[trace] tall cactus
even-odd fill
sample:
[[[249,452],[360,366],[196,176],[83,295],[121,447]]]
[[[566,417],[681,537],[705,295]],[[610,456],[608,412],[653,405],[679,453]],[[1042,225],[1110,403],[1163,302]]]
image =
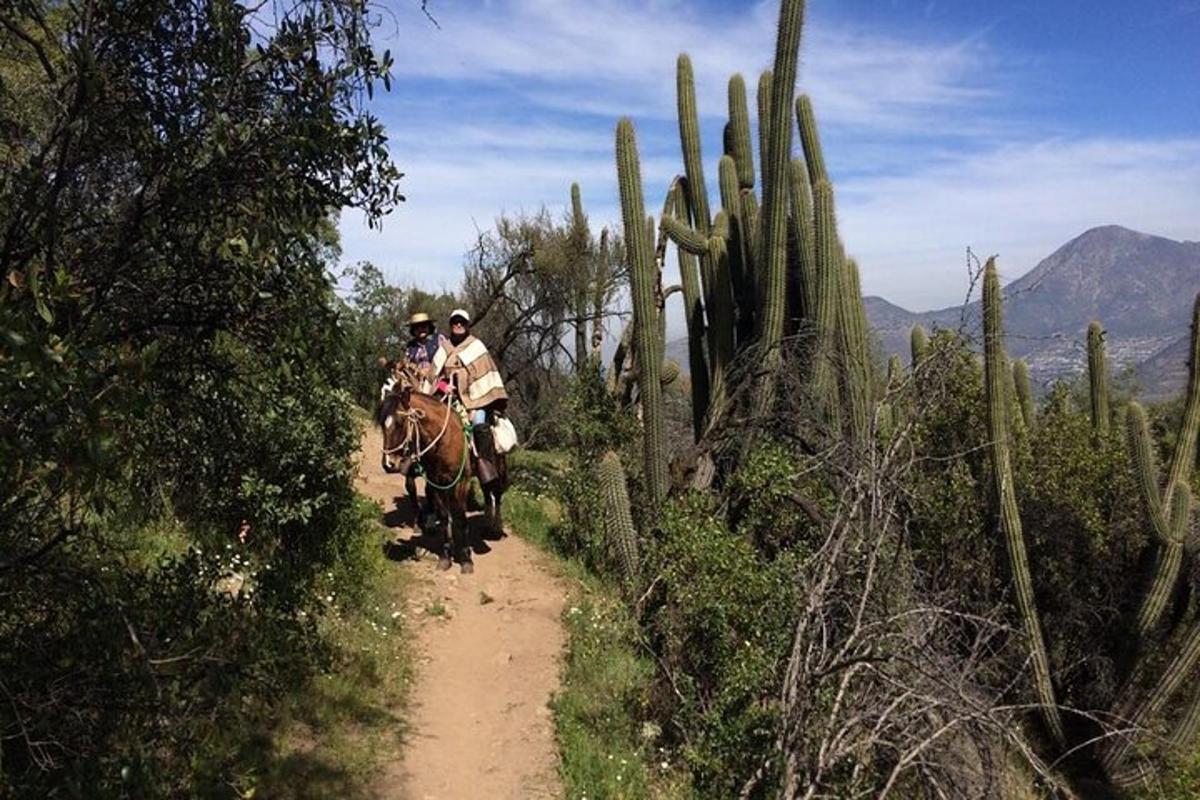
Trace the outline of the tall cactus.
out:
[[[706,332],[697,259],[695,255],[678,246],[676,247],[684,304],[685,319],[688,336],[689,369],[691,378],[693,437],[698,441],[702,433],[704,422],[708,415],[709,399],[709,369],[705,349]],[[672,207],[674,213],[686,208],[685,189],[677,180],[672,190],[673,200]],[[665,214],[663,222],[669,219]]]
[[[589,360],[589,352],[587,336],[588,306],[588,277],[591,271],[588,261],[590,257],[590,237],[587,220],[583,210],[579,183],[572,183],[570,188],[572,209],[571,252],[573,262],[574,278],[577,282],[573,299],[574,310],[575,356],[577,371],[584,371]]]
[[[597,477],[604,506],[602,525],[610,549],[618,561],[626,587],[631,589],[637,586],[640,576],[640,564],[637,534],[632,518],[624,468],[617,453],[610,451],[604,454],[597,466]]]
[[[789,165],[789,180],[792,232],[797,242],[797,257],[795,267],[799,273],[794,284],[799,290],[796,305],[799,317],[811,321],[814,313],[816,288],[818,283],[815,232],[811,188],[807,171],[803,161],[794,158]]]
[[[766,70],[760,74],[756,94],[758,122],[759,156],[760,168],[762,176],[761,185],[765,188],[768,165],[768,138],[770,129],[771,97],[773,78],[771,70]]]
[[[696,106],[694,78],[690,57],[686,54],[679,54],[677,61],[677,104],[680,139],[687,181],[688,201],[694,227],[706,240],[711,224],[709,201],[703,170],[698,115]],[[682,221],[688,222],[686,215]]]
[[[910,357],[912,366],[914,370],[919,368],[927,355],[929,347],[929,338],[923,327],[919,325],[914,325],[910,333]]]
[[[731,155],[735,159],[739,189],[752,189],[755,184],[755,175],[750,128],[746,85],[742,74],[735,74],[729,79],[728,88],[729,121],[731,136]]]
[[[798,55],[805,8],[804,0],[781,0],[775,58],[771,81],[769,127],[764,165],[762,224],[764,271],[762,286],[763,305],[760,326],[760,344],[768,353],[780,343],[784,329],[786,289],[788,202],[788,166],[791,160],[792,131],[791,114],[795,91]]]
[[[1048,655],[1033,591],[1033,584],[1016,497],[1010,461],[1008,431],[1009,403],[1006,391],[1007,364],[1002,341],[1001,303],[999,283],[994,258],[987,260],[984,274],[983,297],[986,395],[990,455],[993,467],[993,477],[1000,508],[1000,525],[1005,537],[1017,602],[1031,656],[1034,683],[1039,698],[1041,715],[1052,738],[1060,746],[1065,743],[1065,733],[1051,680]]]
[[[870,432],[870,421],[873,399],[871,368],[867,328],[862,300],[857,263],[852,259],[845,259],[843,269],[843,280],[840,286],[840,296],[838,325],[840,334],[840,358],[839,371],[842,381],[842,399],[848,412],[846,419],[850,439],[860,445],[865,444]]]
[[[809,175],[810,183],[814,184],[821,180],[829,180],[826,169],[823,152],[821,147],[814,110],[809,95],[800,95],[796,102],[796,112],[801,142]]]
[[[746,267],[749,256],[748,246],[739,186],[738,168],[734,159],[727,155],[720,159],[718,172],[722,209],[727,216],[730,228],[728,245],[729,273],[733,300],[737,313],[729,316],[736,321],[736,343],[743,346],[752,335],[755,303],[755,289]]]
[[[838,238],[831,186],[828,181],[821,181],[814,185],[813,193],[818,280],[814,318],[816,330],[814,351],[813,384],[817,399],[824,407],[832,427],[836,428],[840,405],[837,382],[833,370],[837,344],[837,326],[842,270],[842,260]]]
[[[1025,361],[1018,359],[1013,362],[1012,366],[1013,378],[1017,399],[1025,429],[1029,432],[1033,431],[1036,419],[1036,412],[1029,379],[1028,367]]]
[[[616,135],[617,168],[627,253],[631,271],[631,289],[634,320],[635,361],[640,381],[640,400],[643,412],[645,477],[652,515],[661,506],[667,495],[668,475],[664,438],[664,418],[659,371],[661,356],[658,338],[659,319],[656,299],[659,293],[659,277],[653,261],[650,241],[647,235],[642,186],[635,131],[631,120],[622,117],[617,126]]]
[[[1104,342],[1104,333],[1099,322],[1093,321],[1089,324],[1087,337],[1088,367],[1092,423],[1097,436],[1106,437],[1110,429],[1109,396],[1109,385],[1107,363]]]

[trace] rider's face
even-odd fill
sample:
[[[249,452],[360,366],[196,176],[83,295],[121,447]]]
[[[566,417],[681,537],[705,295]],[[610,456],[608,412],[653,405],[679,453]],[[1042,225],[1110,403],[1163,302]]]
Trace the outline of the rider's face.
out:
[[[417,340],[422,341],[428,338],[430,334],[430,326],[426,323],[422,323],[412,327],[413,334]]]
[[[450,323],[452,333],[459,335],[465,334],[467,330],[466,323],[459,319],[453,319]]]

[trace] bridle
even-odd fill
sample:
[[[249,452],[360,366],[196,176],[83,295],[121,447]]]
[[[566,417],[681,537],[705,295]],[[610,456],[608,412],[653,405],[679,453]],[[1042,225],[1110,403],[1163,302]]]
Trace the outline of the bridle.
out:
[[[413,452],[412,458],[418,460],[434,448],[443,437],[447,429],[452,411],[450,407],[450,398],[448,395],[444,400],[438,402],[445,406],[446,411],[441,429],[437,435],[425,445],[421,446],[421,432],[420,421],[426,417],[423,410],[415,408],[401,409],[393,412],[393,416],[403,418],[406,429],[404,439],[394,448],[382,448],[383,455],[390,455],[407,450],[411,445]]]

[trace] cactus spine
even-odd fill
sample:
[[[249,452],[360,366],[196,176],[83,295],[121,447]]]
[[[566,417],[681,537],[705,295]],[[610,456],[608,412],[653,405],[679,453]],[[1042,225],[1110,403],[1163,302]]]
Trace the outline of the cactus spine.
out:
[[[637,586],[640,573],[640,565],[637,535],[632,519],[625,472],[617,453],[610,451],[604,454],[597,467],[597,476],[604,505],[603,529],[609,545],[619,564],[626,587],[631,589]]]
[[[762,285],[763,301],[760,337],[764,351],[769,352],[779,345],[784,331],[787,256],[788,192],[787,172],[791,158],[792,130],[790,113],[794,98],[798,56],[805,6],[803,0],[781,0],[775,59],[771,82],[767,150],[764,156],[763,207],[763,252],[765,267]]]
[[[1034,683],[1039,697],[1041,715],[1054,741],[1061,746],[1065,741],[1065,733],[1055,698],[1043,634],[1033,592],[1032,580],[1015,493],[1010,461],[1007,425],[1009,405],[1005,390],[1007,365],[1002,342],[1001,301],[994,257],[985,266],[983,293],[986,398],[990,452],[996,491],[1000,507],[1000,525],[1004,534],[1018,605],[1031,655]]]
[[[647,235],[643,195],[635,132],[631,120],[624,118],[618,122],[616,137],[618,178],[628,259],[631,270],[631,292],[633,301],[635,357],[640,383],[640,400],[643,412],[645,477],[651,510],[659,508],[667,495],[668,477],[663,438],[663,412],[661,386],[659,375],[661,352],[659,344],[659,317],[656,299],[659,293],[659,278],[652,256],[650,240]]]
[[[1110,427],[1109,398],[1109,383],[1103,331],[1099,322],[1093,321],[1089,324],[1087,338],[1088,363],[1091,409],[1093,428],[1097,436],[1104,437],[1108,435]]]

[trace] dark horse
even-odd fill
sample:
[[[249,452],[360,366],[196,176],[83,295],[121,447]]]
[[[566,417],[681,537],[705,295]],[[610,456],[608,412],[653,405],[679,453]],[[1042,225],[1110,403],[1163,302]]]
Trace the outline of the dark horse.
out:
[[[447,403],[414,390],[412,383],[401,370],[396,386],[384,396],[375,418],[383,433],[383,468],[389,473],[404,472],[414,458],[420,466],[426,480],[426,495],[432,498],[446,527],[439,566],[447,570],[454,559],[460,561],[462,573],[473,572],[466,515],[471,480],[477,473],[461,418]],[[502,530],[501,499],[507,483],[506,456],[495,457],[497,478],[483,486],[487,524],[495,531]]]

